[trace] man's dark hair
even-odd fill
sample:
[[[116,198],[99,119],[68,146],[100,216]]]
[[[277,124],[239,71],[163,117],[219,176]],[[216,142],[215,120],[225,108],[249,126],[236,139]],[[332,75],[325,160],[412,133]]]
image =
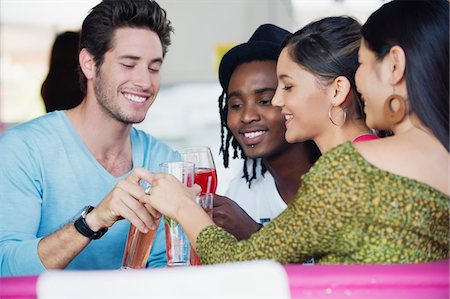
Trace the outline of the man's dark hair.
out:
[[[139,28],[148,29],[154,32],[158,35],[162,45],[163,53],[163,57],[167,52],[170,42],[170,34],[173,30],[171,23],[167,18],[165,10],[160,7],[154,0],[104,0],[93,8],[85,19],[82,26],[80,42],[80,50],[84,48],[94,57],[95,65],[98,69],[102,65],[105,53],[111,49],[115,30],[121,28]],[[87,80],[82,71],[80,69],[80,83],[81,89],[86,95],[87,85]]]

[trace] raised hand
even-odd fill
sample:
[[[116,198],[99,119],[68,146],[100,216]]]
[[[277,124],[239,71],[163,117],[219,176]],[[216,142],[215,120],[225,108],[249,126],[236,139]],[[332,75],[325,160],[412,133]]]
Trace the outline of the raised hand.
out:
[[[252,234],[256,232],[260,229],[261,225],[257,223],[237,204],[232,200],[225,196],[215,195],[213,202],[213,220],[215,224],[223,228],[227,231],[235,236],[239,240],[245,240],[249,238]]]
[[[194,184],[192,188],[188,188],[184,185],[173,175],[160,173],[161,174],[153,174],[150,183],[152,184],[151,195],[145,198],[150,205],[161,213],[173,219],[177,220],[177,212],[187,205],[197,206],[194,199],[196,194],[198,194],[201,190],[200,186]]]
[[[147,233],[149,229],[157,229],[153,219],[161,215],[154,210],[150,206],[145,204],[147,195],[144,190],[140,185],[141,180],[149,182],[152,180],[152,174],[144,168],[136,167],[128,177],[118,182],[114,188],[86,218],[86,221],[91,229],[96,231],[104,227],[110,227],[116,222],[122,219],[127,219],[143,233]],[[149,215],[153,212],[153,216]]]

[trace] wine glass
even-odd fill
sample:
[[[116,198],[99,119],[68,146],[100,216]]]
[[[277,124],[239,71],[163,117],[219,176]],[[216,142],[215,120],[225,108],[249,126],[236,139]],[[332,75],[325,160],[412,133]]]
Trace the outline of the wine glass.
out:
[[[212,154],[210,148],[206,146],[197,146],[195,147],[189,147],[183,148],[178,151],[182,159],[185,161],[191,162],[195,164],[195,176],[194,180],[195,184],[200,185],[202,189],[201,194],[202,195],[209,193],[215,194],[217,187],[217,175],[215,166]]]
[[[206,146],[198,146],[194,147],[189,147],[183,148],[178,151],[182,159],[185,161],[191,162],[195,164],[195,172],[194,183],[199,185],[202,189],[200,196],[204,196],[208,197],[213,195],[216,191],[218,182],[217,181],[217,175],[215,166],[212,154],[210,148]],[[190,259],[190,263],[192,266],[201,265],[200,259],[195,251],[191,245]],[[207,211],[211,216],[211,211]]]

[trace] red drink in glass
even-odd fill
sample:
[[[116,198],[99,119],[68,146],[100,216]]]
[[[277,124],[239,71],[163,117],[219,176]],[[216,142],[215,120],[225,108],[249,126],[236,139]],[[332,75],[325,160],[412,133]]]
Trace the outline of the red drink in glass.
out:
[[[198,255],[193,247],[191,245],[190,252],[190,265],[192,266],[196,266],[201,265],[201,261]]]
[[[194,182],[199,185],[202,189],[200,196],[204,196],[208,193],[209,194],[215,194],[218,184],[217,175],[212,154],[210,148],[206,146],[195,146],[183,148],[178,151],[183,160],[191,162],[195,164],[195,175]],[[201,263],[199,258],[195,251],[191,245],[190,256],[190,265],[200,265]],[[208,212],[208,216],[212,217],[212,210]],[[211,205],[210,209],[212,209],[212,204]]]
[[[201,194],[206,194],[208,186],[208,178],[211,177],[211,181],[209,193],[215,194],[217,187],[217,176],[216,169],[210,168],[196,168],[195,171],[195,175],[194,182],[200,186],[201,186],[202,190]]]
[[[214,194],[216,190],[217,186],[217,175],[215,169],[203,169],[197,174],[198,169],[197,168],[194,182],[202,187],[202,193],[199,195],[205,195],[207,188],[208,177],[212,176],[210,190],[210,194]],[[201,261],[198,255],[193,247],[191,245],[190,252],[190,265],[193,266],[201,265]],[[207,213],[212,220],[213,217],[213,212],[212,208],[203,208],[206,213]]]

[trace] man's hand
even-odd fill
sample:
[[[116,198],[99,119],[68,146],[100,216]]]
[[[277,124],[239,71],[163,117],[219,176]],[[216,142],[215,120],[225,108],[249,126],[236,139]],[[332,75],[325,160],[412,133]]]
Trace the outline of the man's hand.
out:
[[[93,231],[97,231],[104,227],[111,227],[117,221],[123,219],[128,219],[140,232],[147,233],[149,229],[157,229],[150,213],[160,217],[160,214],[155,211],[148,205],[143,204],[147,195],[144,190],[140,185],[141,180],[149,182],[152,180],[152,174],[144,168],[139,167],[134,169],[128,177],[118,182],[114,188],[86,218],[86,222]]]
[[[233,235],[239,240],[245,240],[249,238],[252,234],[256,232],[260,229],[261,225],[257,223],[237,204],[232,200],[226,197],[215,194],[213,202],[213,219],[216,225],[220,226]]]

